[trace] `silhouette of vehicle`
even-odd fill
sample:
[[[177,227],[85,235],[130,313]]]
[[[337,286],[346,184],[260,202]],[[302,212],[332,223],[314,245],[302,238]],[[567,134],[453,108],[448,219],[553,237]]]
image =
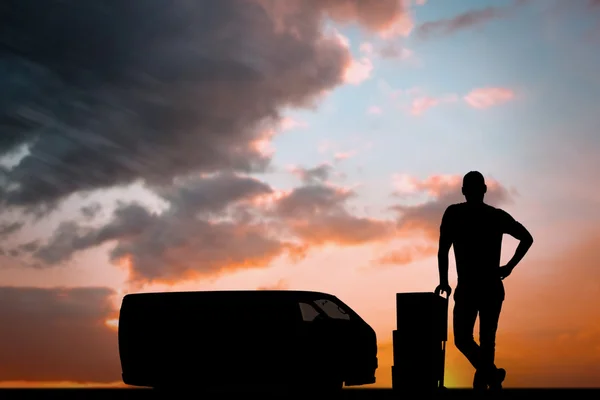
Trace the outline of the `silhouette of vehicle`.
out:
[[[343,387],[374,383],[377,366],[377,343],[375,331],[351,308],[333,295],[319,292],[283,290],[253,291],[207,291],[128,294],[123,298],[120,312],[118,335],[123,382],[129,385],[159,388],[190,387],[201,390],[248,389],[338,390]]]

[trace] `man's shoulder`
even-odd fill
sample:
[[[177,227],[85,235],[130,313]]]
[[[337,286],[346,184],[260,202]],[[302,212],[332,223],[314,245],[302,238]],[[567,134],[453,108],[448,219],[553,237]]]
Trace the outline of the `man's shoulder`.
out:
[[[446,213],[450,215],[454,215],[469,214],[473,211],[467,202],[463,202],[459,203],[455,203],[450,205],[446,208]],[[506,216],[511,217],[509,213],[502,209],[488,204],[483,202],[483,209],[488,213],[501,218]]]
[[[490,212],[500,217],[507,217],[505,216],[511,217],[509,213],[506,211],[500,208],[492,206],[488,204],[486,204],[487,207]]]
[[[460,202],[462,203],[458,203],[450,204],[451,205],[447,206],[446,211],[448,213],[458,213],[464,210],[466,205],[466,202]]]

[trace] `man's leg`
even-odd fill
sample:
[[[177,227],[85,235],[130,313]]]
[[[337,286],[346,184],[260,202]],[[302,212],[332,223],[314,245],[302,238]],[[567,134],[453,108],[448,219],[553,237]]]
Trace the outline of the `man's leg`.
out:
[[[478,368],[480,353],[479,345],[474,341],[473,332],[478,311],[476,303],[469,298],[461,298],[457,299],[455,295],[455,304],[453,312],[453,321],[454,341],[457,348],[469,361],[476,370]]]
[[[495,359],[495,343],[498,323],[503,301],[501,297],[485,299],[482,303],[479,310],[480,328],[480,367],[486,376],[492,387],[492,383],[499,385],[504,378],[505,371],[502,371],[502,376],[500,382],[495,382],[497,373],[497,369],[494,363]]]

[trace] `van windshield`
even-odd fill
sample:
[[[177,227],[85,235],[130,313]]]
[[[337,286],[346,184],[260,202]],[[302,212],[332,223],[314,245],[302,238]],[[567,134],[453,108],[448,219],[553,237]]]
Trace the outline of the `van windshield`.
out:
[[[303,302],[299,303],[302,316],[304,321],[310,322],[320,315],[322,315],[333,319],[350,320],[350,315],[341,307],[336,303],[328,299],[322,299],[309,302]]]

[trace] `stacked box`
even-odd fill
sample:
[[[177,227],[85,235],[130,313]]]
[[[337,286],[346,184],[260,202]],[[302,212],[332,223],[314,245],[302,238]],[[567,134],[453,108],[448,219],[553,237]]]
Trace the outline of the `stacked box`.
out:
[[[392,383],[393,389],[435,389],[443,387],[444,375],[445,348],[447,339],[448,299],[434,293],[397,293],[396,298],[396,306],[397,326],[393,333],[393,352]]]

